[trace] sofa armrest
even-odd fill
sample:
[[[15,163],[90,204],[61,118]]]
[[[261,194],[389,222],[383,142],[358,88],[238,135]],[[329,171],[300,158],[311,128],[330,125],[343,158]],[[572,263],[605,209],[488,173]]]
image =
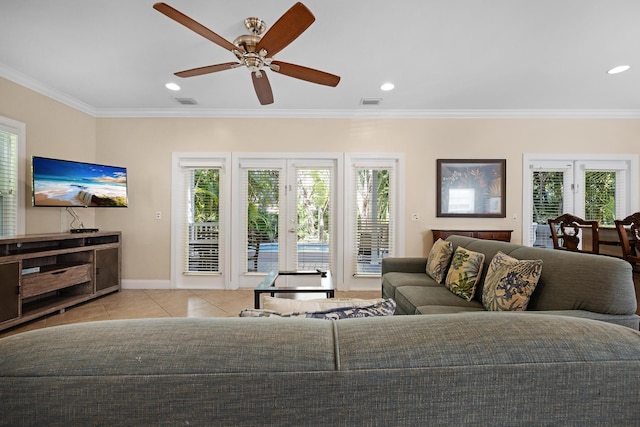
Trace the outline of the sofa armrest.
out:
[[[421,273],[426,273],[426,268],[427,258],[421,257],[389,257],[387,258],[383,258],[381,267],[382,275],[388,272],[398,272]]]

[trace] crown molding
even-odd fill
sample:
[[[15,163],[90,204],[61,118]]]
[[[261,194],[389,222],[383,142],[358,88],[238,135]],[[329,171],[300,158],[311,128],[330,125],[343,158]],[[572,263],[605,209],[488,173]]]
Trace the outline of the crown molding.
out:
[[[587,109],[583,110],[535,109],[510,110],[490,109],[432,110],[309,110],[260,110],[256,109],[246,110],[207,109],[203,108],[187,108],[183,109],[96,109],[96,117],[115,118],[119,117],[136,118],[282,118],[313,118],[336,119],[503,119],[507,118],[520,119],[640,119],[640,110],[599,110]]]
[[[264,109],[211,109],[189,106],[181,108],[144,108],[140,109],[122,108],[96,108],[0,63],[0,76],[82,112],[97,118],[307,118],[330,119],[503,119],[507,118],[522,119],[640,119],[640,109],[575,109],[571,110],[559,109],[418,109],[414,110],[398,109],[380,109],[376,106],[355,109],[341,110],[308,109],[294,110]]]
[[[0,76],[20,85],[50,98],[82,112],[95,117],[96,115],[96,109],[93,107],[75,98],[61,92],[35,79],[33,79],[13,69],[2,64],[0,64]]]

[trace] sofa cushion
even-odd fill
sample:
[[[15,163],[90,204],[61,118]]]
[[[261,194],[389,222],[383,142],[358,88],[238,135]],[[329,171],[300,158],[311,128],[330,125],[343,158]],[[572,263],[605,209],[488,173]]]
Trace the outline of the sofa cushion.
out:
[[[473,312],[485,312],[484,308],[478,304],[478,306],[450,306],[434,305],[420,306],[416,308],[416,314],[451,314]]]
[[[469,301],[472,299],[475,293],[476,285],[481,275],[485,256],[483,253],[471,251],[462,247],[458,247],[453,255],[450,268],[447,275],[445,284],[446,288],[456,295]]]
[[[482,304],[475,300],[467,301],[453,294],[445,287],[441,285],[436,287],[421,287],[409,286],[396,289],[396,302],[397,306],[396,311],[397,314],[416,314],[417,307],[429,305],[437,305],[457,307],[476,307],[482,310]]]
[[[490,264],[485,278],[482,301],[485,308],[490,311],[522,311],[526,310],[530,297],[536,287],[542,271],[542,260],[518,260],[499,251],[493,258]]]
[[[356,318],[393,315],[395,312],[396,304],[393,299],[387,299],[371,305],[357,307],[353,306],[345,307],[339,307],[320,311],[306,312],[301,312],[279,313],[273,310],[257,309],[245,309],[240,312],[239,317],[264,317],[287,318],[312,318],[330,320],[336,320],[348,318]]]
[[[433,244],[428,257],[426,267],[426,274],[433,278],[437,283],[442,284],[447,274],[447,270],[453,254],[453,247],[452,243],[441,239],[439,239]]]
[[[436,287],[442,286],[423,272],[419,273],[411,272],[397,272],[394,271],[385,273],[382,277],[382,298],[396,298],[396,289],[403,286]]]
[[[287,298],[263,296],[262,301],[262,306],[265,310],[269,310],[280,313],[301,312],[306,312],[323,311],[335,308],[344,307],[363,307],[370,306],[383,301],[383,298],[371,299],[345,298],[328,298],[306,300],[302,300]]]

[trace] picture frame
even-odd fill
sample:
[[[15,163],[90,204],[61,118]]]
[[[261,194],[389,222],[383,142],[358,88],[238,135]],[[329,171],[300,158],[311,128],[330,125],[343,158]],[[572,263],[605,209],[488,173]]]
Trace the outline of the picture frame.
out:
[[[443,217],[502,218],[506,217],[506,159],[437,159],[437,217]]]

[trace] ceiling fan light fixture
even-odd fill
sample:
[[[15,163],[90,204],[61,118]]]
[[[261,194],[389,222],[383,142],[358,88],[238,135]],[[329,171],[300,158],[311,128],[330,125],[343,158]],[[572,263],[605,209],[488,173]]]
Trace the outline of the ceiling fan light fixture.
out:
[[[619,65],[608,70],[607,73],[611,75],[618,74],[626,71],[630,69],[630,65]]]
[[[168,89],[172,91],[178,91],[181,89],[180,86],[175,83],[171,82],[170,82],[165,85],[165,87]]]
[[[395,85],[394,84],[390,82],[386,82],[381,85],[380,88],[383,91],[390,91],[394,89],[395,87]]]

